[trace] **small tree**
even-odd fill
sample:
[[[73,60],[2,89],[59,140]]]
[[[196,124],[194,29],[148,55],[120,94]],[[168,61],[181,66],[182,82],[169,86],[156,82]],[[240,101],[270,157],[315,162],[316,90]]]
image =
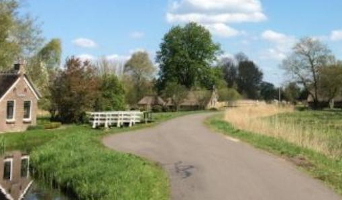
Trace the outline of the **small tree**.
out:
[[[277,97],[277,91],[273,84],[271,83],[266,82],[262,82],[260,86],[260,95],[262,99],[266,101],[270,101],[276,99]]]
[[[98,80],[95,71],[93,67],[89,61],[82,62],[79,58],[72,57],[67,59],[65,67],[66,69],[58,73],[53,82],[50,89],[51,93],[52,106],[50,110],[51,114],[55,119],[65,123],[80,123],[85,121],[86,112],[93,110],[95,101],[98,94]]]
[[[124,71],[125,77],[124,75],[125,87],[127,93],[127,97],[131,97],[126,101],[132,105],[134,105],[146,94],[151,92],[152,88],[151,82],[154,76],[155,68],[152,62],[149,58],[148,52],[143,52],[139,51],[139,52],[134,53],[130,60],[125,64]]]
[[[296,104],[296,102],[299,98],[300,96],[301,90],[295,82],[290,82],[292,83],[287,84],[284,90],[284,95],[287,100],[294,104]]]
[[[99,95],[97,99],[96,98],[95,109],[97,111],[109,111],[124,110],[125,108],[125,93],[124,89],[122,85],[114,74],[106,74],[101,77],[100,76],[99,85],[100,83],[99,90]]]
[[[232,103],[240,99],[241,99],[241,95],[238,93],[236,89],[232,88],[221,88],[223,89],[219,89],[218,92],[219,97],[219,101],[221,101],[229,103],[231,102]]]
[[[247,98],[254,99],[258,99],[259,95],[260,85],[262,81],[263,77],[263,73],[262,72],[254,62],[249,60],[241,60],[238,65],[238,76],[237,80],[238,90],[240,94],[244,94]]]
[[[188,95],[188,91],[186,87],[182,85],[178,84],[174,82],[171,82],[167,84],[165,90],[162,92],[164,97],[167,98],[171,98],[172,101],[175,106],[176,111],[178,111],[180,107],[181,104],[187,96]]]
[[[332,102],[334,98],[341,94],[342,84],[342,65],[332,65],[320,69],[319,72],[320,79],[319,90],[320,95],[328,99],[332,108],[334,106]]]

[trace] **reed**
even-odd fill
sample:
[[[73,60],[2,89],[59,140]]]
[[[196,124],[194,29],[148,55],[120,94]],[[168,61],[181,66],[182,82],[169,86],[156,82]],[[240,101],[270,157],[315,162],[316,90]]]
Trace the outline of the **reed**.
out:
[[[342,118],[335,117],[340,113],[334,113],[315,111],[307,111],[299,112],[294,110],[294,107],[290,106],[281,107],[276,105],[258,105],[260,106],[255,106],[234,108],[226,111],[224,119],[232,124],[235,128],[249,131],[253,133],[260,134],[283,139],[298,146],[310,149],[334,158],[342,158],[342,137],[339,125],[342,121]]]

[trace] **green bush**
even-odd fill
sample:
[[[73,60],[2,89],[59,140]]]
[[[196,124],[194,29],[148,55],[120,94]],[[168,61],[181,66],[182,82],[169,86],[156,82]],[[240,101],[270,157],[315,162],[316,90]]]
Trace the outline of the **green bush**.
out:
[[[43,128],[46,129],[56,129],[60,127],[61,127],[62,124],[59,122],[53,122],[43,125]]]
[[[33,130],[40,130],[44,129],[44,126],[42,125],[38,125],[32,126],[32,125],[27,128],[28,131]]]
[[[158,113],[159,112],[163,112],[163,107],[159,105],[156,105],[152,107],[152,111]]]

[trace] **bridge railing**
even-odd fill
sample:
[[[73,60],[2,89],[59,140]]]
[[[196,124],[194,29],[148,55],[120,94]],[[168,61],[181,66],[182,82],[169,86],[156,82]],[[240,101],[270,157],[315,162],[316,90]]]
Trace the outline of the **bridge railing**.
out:
[[[120,127],[126,124],[130,127],[136,124],[141,122],[143,113],[139,111],[112,111],[108,112],[91,112],[89,113],[90,117],[90,123],[92,124],[92,128],[96,128],[100,126],[104,126],[106,128],[112,127],[113,126]]]

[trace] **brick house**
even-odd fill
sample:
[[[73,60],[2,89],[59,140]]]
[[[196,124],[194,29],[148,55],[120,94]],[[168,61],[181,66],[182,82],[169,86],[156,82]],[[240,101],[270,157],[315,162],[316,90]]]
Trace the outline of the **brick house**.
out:
[[[29,125],[36,125],[36,119],[38,107],[38,100],[40,99],[41,95],[32,83],[25,73],[25,69],[23,64],[15,64],[13,69],[9,71],[5,72],[0,72],[0,132],[16,132],[25,131]]]
[[[29,156],[18,151],[13,151],[15,152],[10,152],[6,153],[0,157],[0,200],[15,200],[22,199],[29,188],[33,182],[30,177],[29,170]]]

